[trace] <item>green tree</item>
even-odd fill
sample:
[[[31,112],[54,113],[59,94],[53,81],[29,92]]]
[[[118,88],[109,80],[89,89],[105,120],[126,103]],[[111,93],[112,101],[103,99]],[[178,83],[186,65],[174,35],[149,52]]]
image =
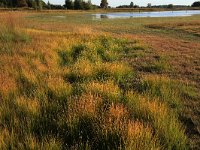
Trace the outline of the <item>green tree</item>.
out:
[[[147,6],[149,8],[151,8],[151,3],[148,3]]]
[[[28,6],[26,0],[17,0],[17,6],[20,7],[27,7]]]
[[[36,9],[41,10],[42,10],[42,1],[40,0],[35,0],[36,5]]]
[[[17,7],[17,0],[0,0],[0,5],[3,7]]]
[[[83,6],[85,10],[89,10],[92,9],[92,5],[91,0],[86,1],[88,2],[83,2]]]
[[[173,4],[169,4],[167,7],[167,8],[171,9],[175,6]]]
[[[101,0],[101,5],[100,3],[101,8],[107,8],[108,7],[108,3],[107,0]]]
[[[192,6],[193,7],[200,7],[200,1],[197,1],[193,3]]]
[[[81,0],[75,0],[74,3],[74,9],[79,10],[79,9],[83,9],[83,1]]]
[[[26,1],[28,6],[29,7],[33,7],[32,3],[33,5],[33,0],[28,0]]]
[[[51,9],[51,5],[49,1],[47,3],[47,8],[50,9]]]
[[[73,9],[74,5],[73,7],[73,3],[72,0],[65,0],[65,8],[69,9]]]
[[[30,1],[33,2],[31,4],[32,8],[37,9],[37,5],[35,0]]]
[[[133,8],[134,7],[134,3],[132,1],[130,4],[130,8]]]

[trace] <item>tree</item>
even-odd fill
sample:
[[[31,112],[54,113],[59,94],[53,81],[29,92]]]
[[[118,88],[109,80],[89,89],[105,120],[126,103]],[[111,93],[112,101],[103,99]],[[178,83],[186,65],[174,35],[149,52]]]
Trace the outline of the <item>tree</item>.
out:
[[[167,7],[167,8],[171,9],[175,6],[173,4],[169,4]]]
[[[31,2],[32,8],[37,9],[37,4],[35,0],[32,0],[32,4]]]
[[[79,9],[83,9],[83,1],[81,0],[75,0],[74,3],[74,9],[79,10]]]
[[[27,3],[28,7],[33,7],[33,6],[32,3],[33,5],[33,0],[27,0]]]
[[[17,6],[20,7],[27,7],[28,6],[26,0],[17,0]]]
[[[130,4],[130,8],[133,8],[134,7],[134,3],[132,1]]]
[[[149,8],[151,8],[151,3],[148,3],[147,6]]]
[[[101,0],[101,5],[100,3],[101,8],[108,8],[108,4],[107,0]]]
[[[92,5],[91,0],[86,1],[88,2],[83,2],[83,7],[85,10],[89,10],[92,9]]]
[[[42,1],[40,0],[35,0],[36,4],[36,9],[42,10]]]
[[[3,7],[17,7],[17,3],[18,5],[17,0],[0,0],[0,5]]]
[[[49,1],[47,3],[47,8],[50,9],[51,9],[51,5]]]
[[[200,1],[197,1],[193,3],[192,6],[193,7],[200,7]]]
[[[73,9],[74,5],[73,7],[73,3],[72,0],[65,0],[65,8],[69,9]]]
[[[10,8],[8,7],[29,7],[37,9],[40,9],[41,10],[43,6],[46,7],[47,7],[45,2],[41,0],[0,0],[0,6],[6,7]]]

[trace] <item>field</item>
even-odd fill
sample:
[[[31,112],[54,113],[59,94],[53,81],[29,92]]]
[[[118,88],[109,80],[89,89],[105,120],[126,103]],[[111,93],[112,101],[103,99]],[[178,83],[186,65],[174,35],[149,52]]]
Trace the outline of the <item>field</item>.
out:
[[[126,149],[137,150],[160,149],[196,149],[200,148],[200,62],[200,15],[188,17],[162,18],[97,19],[92,16],[92,12],[83,12],[79,11],[63,12],[50,11],[42,12],[2,12],[0,14],[0,104],[0,149],[50,149],[54,150],[65,149]]]

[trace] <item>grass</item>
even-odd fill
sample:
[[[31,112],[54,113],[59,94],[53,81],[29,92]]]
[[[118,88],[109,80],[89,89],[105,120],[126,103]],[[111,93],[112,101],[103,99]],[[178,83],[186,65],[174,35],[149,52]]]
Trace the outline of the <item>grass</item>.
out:
[[[91,22],[90,13],[85,15],[78,13],[63,13],[68,18],[64,21],[52,16],[60,14],[57,12],[52,12],[30,13],[18,12],[15,14],[11,13],[1,13],[0,16],[3,22],[0,29],[0,43],[1,47],[0,54],[0,67],[2,71],[0,73],[0,149],[140,149],[187,149],[193,146],[189,142],[185,127],[179,119],[185,111],[184,105],[187,100],[194,101],[199,99],[197,82],[197,78],[179,78],[176,71],[178,70],[182,71],[182,68],[174,68],[181,64],[181,60],[174,61],[171,59],[179,56],[174,49],[173,56],[162,50],[149,44],[149,37],[155,41],[152,35],[155,31],[151,31],[148,25],[161,22],[159,18],[149,19],[135,19],[136,23],[133,26],[133,20],[129,19],[103,20],[102,22],[95,20]],[[166,34],[162,32],[156,32],[156,35],[163,36],[161,40],[165,41]],[[169,18],[170,22],[179,21],[182,18]],[[185,20],[195,20],[198,16],[187,18]],[[194,36],[194,42],[199,38]],[[174,33],[170,38],[176,35]],[[192,48],[198,48],[198,45]],[[193,53],[187,55],[193,56]],[[157,52],[155,48],[159,49]]]

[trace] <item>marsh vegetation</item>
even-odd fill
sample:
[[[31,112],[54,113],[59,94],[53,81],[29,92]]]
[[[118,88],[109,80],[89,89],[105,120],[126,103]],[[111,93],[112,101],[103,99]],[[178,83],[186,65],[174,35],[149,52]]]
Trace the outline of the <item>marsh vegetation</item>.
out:
[[[69,13],[49,12],[30,13],[22,12],[0,12],[1,23],[0,32],[0,149],[120,149],[146,150],[151,149],[180,149],[197,148],[199,143],[198,130],[200,123],[194,119],[199,111],[199,70],[200,65],[199,24],[199,15],[185,18],[146,18],[106,20],[92,20],[90,13],[73,12]],[[187,124],[188,120],[192,120],[193,126]],[[62,15],[66,18],[53,17]],[[197,108],[192,110],[195,104]],[[191,127],[191,133],[187,130]]]

